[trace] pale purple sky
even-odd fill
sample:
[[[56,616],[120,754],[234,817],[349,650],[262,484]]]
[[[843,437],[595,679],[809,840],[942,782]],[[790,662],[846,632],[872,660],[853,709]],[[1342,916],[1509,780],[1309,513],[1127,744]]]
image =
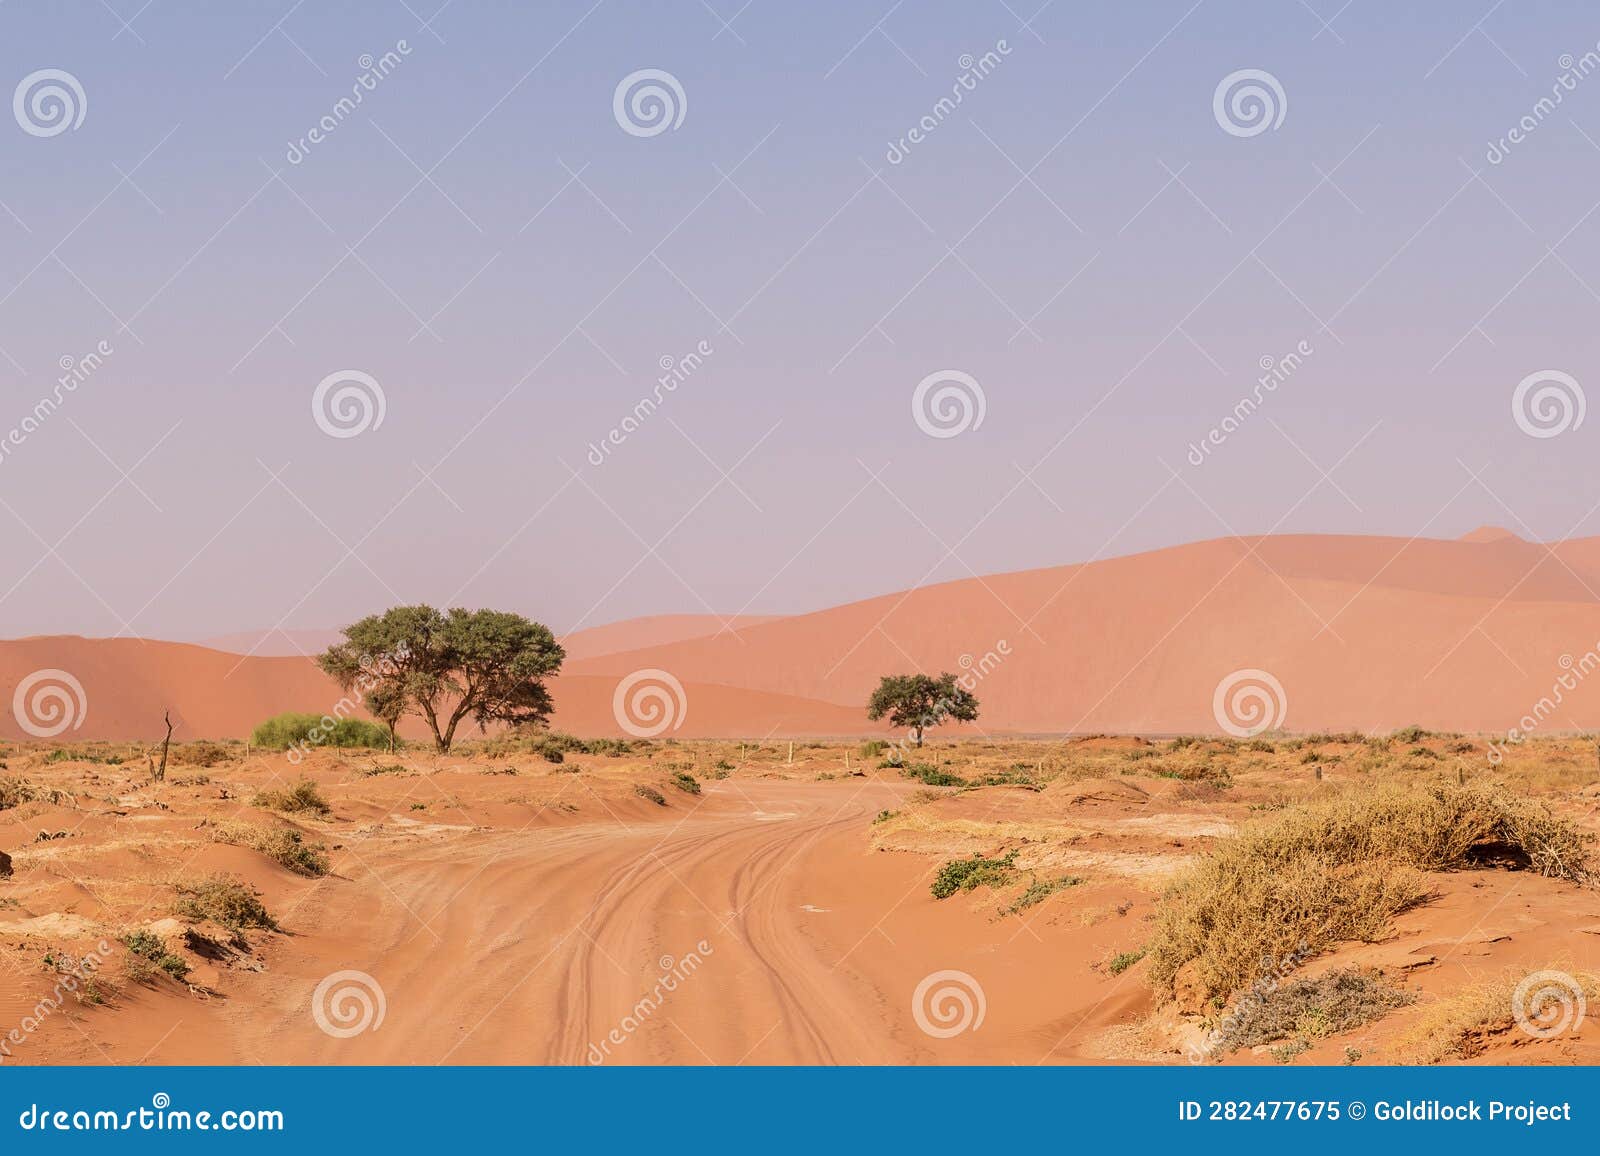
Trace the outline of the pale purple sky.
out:
[[[709,3],[356,4],[334,15],[282,1],[221,6],[113,1],[0,9],[0,61],[9,91],[40,70],[64,70],[82,91],[83,121],[62,131],[25,101],[0,136],[0,636],[63,632],[193,638],[246,628],[334,626],[402,599],[515,608],[565,630],[644,613],[801,611],[926,582],[1131,552],[1234,532],[1460,533],[1489,521],[1541,538],[1600,533],[1592,466],[1600,417],[1551,437],[1530,437],[1512,417],[1513,391],[1540,370],[1600,381],[1600,76],[1559,81],[1600,40],[1600,17],[1580,3],[1481,4],[1165,3]],[[985,396],[983,424],[951,437],[928,437],[911,412],[919,381],[945,370],[968,374]],[[382,425],[333,438],[312,417],[317,384],[343,369],[370,375],[385,398]],[[682,92],[682,122],[652,136],[626,131],[613,110],[618,83],[643,68],[668,72]],[[1253,136],[1218,122],[1213,94],[1237,70],[1269,72],[1283,94],[1283,120]],[[1304,343],[1313,351],[1199,467],[1189,450],[1254,390],[1260,362]],[[712,351],[598,467],[589,450],[654,390],[660,359]],[[7,441],[62,371],[105,340],[114,351],[34,429]],[[353,108],[335,111],[373,56],[395,61]],[[952,109],[938,107],[985,52],[995,54]],[[1534,128],[1491,164],[1488,147],[1527,117]],[[934,127],[892,163],[887,154],[926,116]],[[319,142],[292,150],[324,116],[336,126]]]

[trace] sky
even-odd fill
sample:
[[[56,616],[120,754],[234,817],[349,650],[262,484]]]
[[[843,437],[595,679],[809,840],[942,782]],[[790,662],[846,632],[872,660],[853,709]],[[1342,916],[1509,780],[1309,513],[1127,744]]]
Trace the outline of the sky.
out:
[[[1119,555],[1235,533],[1361,533],[1453,537],[1489,522],[1541,540],[1600,533],[1591,469],[1600,417],[1580,420],[1600,335],[1600,16],[1578,3],[1070,3],[1035,0],[853,4],[401,1],[339,5],[88,1],[0,6],[0,71],[15,100],[0,133],[0,637],[63,633],[195,639],[237,630],[333,627],[400,601],[516,609],[563,631],[648,613],[795,613],[935,581]]]

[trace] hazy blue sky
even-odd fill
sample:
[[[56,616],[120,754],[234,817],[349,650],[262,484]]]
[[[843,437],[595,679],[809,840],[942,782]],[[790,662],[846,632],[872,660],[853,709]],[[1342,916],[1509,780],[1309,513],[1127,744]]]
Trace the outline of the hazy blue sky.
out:
[[[102,365],[0,456],[0,635],[66,632],[191,637],[250,627],[335,625],[399,599],[520,608],[562,629],[656,611],[796,611],[967,574],[1049,565],[1237,532],[1330,531],[1454,536],[1487,521],[1545,538],[1600,532],[1592,480],[1600,416],[1552,437],[1529,437],[1512,417],[1517,383],[1545,369],[1600,383],[1600,75],[1572,79],[1558,106],[1535,109],[1600,41],[1600,13],[1581,3],[1045,3],[1029,0],[928,3],[513,3],[195,4],[168,0],[30,4],[0,6],[0,54],[7,92],[43,68],[71,73],[86,101],[75,129],[5,118],[0,142],[0,441],[56,389],[60,360],[110,345]],[[985,395],[983,424],[952,437],[929,437],[912,418],[917,383],[945,369],[969,374]],[[613,111],[618,82],[642,68],[669,72],[684,93],[681,124],[653,136],[626,132]],[[1285,96],[1281,123],[1252,136],[1226,132],[1213,111],[1218,82],[1245,68],[1271,73]],[[342,369],[371,375],[385,398],[382,425],[334,438],[312,416],[317,384]],[[1260,362],[1304,343],[1313,352],[1197,467],[1189,450],[1254,390]],[[704,341],[712,352],[598,467],[589,450],[653,391],[662,357],[681,358]],[[396,61],[354,109],[336,110],[373,56]],[[952,110],[937,107],[985,52],[994,57]],[[1536,126],[1492,164],[1487,150],[1525,117]],[[889,150],[926,116],[935,127],[891,164]],[[337,127],[289,157],[324,116]]]

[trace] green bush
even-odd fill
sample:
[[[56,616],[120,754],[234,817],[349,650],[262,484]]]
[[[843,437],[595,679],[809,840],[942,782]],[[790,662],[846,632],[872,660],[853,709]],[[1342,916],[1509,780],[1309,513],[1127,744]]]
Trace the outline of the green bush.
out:
[[[960,890],[972,891],[979,886],[998,886],[1011,882],[1016,851],[1011,851],[1001,858],[991,860],[980,855],[972,858],[947,862],[939,871],[931,886],[931,893],[935,899],[945,899]]]
[[[204,879],[175,885],[179,896],[174,905],[175,914],[195,921],[210,919],[235,932],[250,927],[277,930],[277,924],[251,888],[224,875],[215,875]]]
[[[284,712],[259,724],[251,734],[252,745],[268,750],[284,750],[301,745],[347,748],[387,748],[390,740],[387,728],[378,723],[356,718],[336,719],[331,716],[294,712]]]
[[[180,957],[168,951],[164,942],[153,933],[146,930],[136,930],[123,936],[123,942],[133,956],[150,963],[176,980],[183,980],[190,970],[189,965]],[[154,973],[135,968],[135,974],[139,977]]]
[[[919,781],[929,786],[947,786],[962,787],[970,785],[964,778],[925,763],[917,763],[901,769],[905,777]]]
[[[701,785],[692,775],[684,771],[677,771],[671,781],[673,785],[693,795],[701,795]]]

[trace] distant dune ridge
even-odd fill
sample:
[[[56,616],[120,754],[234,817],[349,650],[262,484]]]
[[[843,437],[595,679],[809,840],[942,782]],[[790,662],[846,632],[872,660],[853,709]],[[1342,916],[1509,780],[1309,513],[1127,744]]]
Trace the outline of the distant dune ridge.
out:
[[[1485,527],[1456,540],[1320,535],[1217,539],[1108,560],[950,582],[789,617],[653,616],[575,632],[563,639],[570,658],[554,686],[556,726],[586,735],[622,735],[612,707],[618,681],[638,670],[666,670],[683,686],[682,725],[660,737],[771,737],[884,733],[864,718],[864,703],[880,675],[914,670],[963,672],[983,706],[977,729],[986,732],[1220,732],[1212,698],[1220,682],[1238,670],[1268,671],[1282,688],[1281,719],[1285,730],[1387,730],[1414,723],[1436,730],[1503,731],[1531,716],[1542,734],[1600,726],[1600,678],[1585,682],[1600,658],[1600,537],[1537,545],[1499,528]],[[39,637],[0,642],[0,684],[10,693],[35,670],[65,669],[81,683],[87,705],[79,727],[61,732],[62,739],[159,737],[162,709],[171,706],[182,737],[243,737],[260,720],[281,710],[327,711],[343,696],[305,657],[243,656],[197,645],[128,639]],[[25,737],[12,709],[0,714],[0,736]],[[226,640],[244,652],[260,635],[239,635]],[[320,632],[288,632],[295,642],[321,641]]]

